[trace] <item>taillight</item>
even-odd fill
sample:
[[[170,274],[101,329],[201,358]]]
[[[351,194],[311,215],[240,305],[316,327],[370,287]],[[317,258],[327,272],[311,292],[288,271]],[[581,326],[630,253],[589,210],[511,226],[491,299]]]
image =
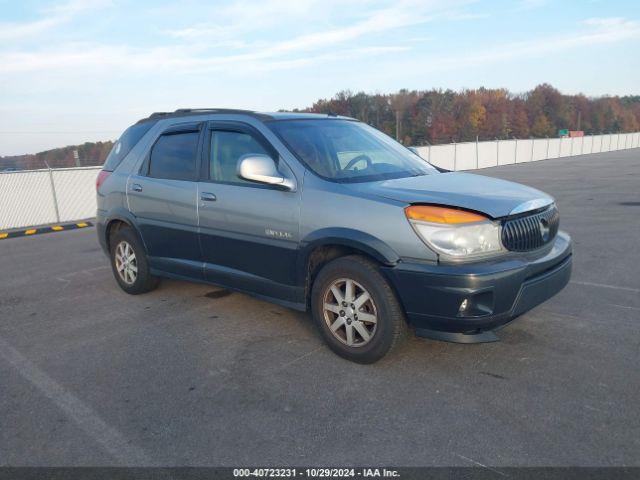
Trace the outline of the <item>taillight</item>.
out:
[[[96,181],[96,190],[99,190],[100,187],[112,172],[105,170],[101,170],[98,175]]]

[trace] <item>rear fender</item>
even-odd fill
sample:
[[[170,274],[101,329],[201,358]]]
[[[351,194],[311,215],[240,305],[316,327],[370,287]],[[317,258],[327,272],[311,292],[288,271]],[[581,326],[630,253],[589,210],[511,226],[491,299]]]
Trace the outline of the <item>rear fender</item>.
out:
[[[114,222],[122,222],[128,225],[129,228],[134,232],[147,254],[147,247],[141,234],[137,226],[137,221],[135,215],[123,208],[118,208],[110,212],[105,218],[103,222],[103,226],[101,229],[100,235],[102,235],[101,244],[103,240],[105,245],[108,249],[109,245],[109,238],[112,226],[113,226]]]

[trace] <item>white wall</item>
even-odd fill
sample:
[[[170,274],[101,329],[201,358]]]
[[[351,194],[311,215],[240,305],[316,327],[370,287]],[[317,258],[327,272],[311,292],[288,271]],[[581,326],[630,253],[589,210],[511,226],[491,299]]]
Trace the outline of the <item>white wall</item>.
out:
[[[450,170],[466,170],[542,160],[640,147],[640,132],[624,134],[613,134],[566,138],[502,140],[416,147],[420,156],[436,166]]]

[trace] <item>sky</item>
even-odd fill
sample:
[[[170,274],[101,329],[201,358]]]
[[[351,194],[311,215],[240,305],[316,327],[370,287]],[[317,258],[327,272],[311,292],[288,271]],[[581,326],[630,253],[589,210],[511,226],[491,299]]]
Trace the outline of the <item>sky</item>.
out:
[[[320,98],[328,98],[342,90],[388,93],[403,89],[503,87],[518,94],[546,81],[567,94],[582,93],[590,96],[640,94],[640,1],[634,0],[289,0],[182,1],[108,0],[15,1],[0,0],[0,156],[33,153],[51,148],[91,141],[114,139],[131,124],[150,113],[188,107],[228,107],[267,111],[307,107]]]

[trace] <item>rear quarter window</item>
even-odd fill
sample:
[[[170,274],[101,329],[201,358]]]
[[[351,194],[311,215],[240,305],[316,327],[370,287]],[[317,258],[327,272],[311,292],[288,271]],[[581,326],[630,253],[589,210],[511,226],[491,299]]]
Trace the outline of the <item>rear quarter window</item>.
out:
[[[145,122],[143,123],[134,125],[130,127],[125,131],[114,145],[111,151],[107,157],[103,166],[103,170],[113,171],[117,168],[124,158],[130,151],[150,129],[156,122]]]

